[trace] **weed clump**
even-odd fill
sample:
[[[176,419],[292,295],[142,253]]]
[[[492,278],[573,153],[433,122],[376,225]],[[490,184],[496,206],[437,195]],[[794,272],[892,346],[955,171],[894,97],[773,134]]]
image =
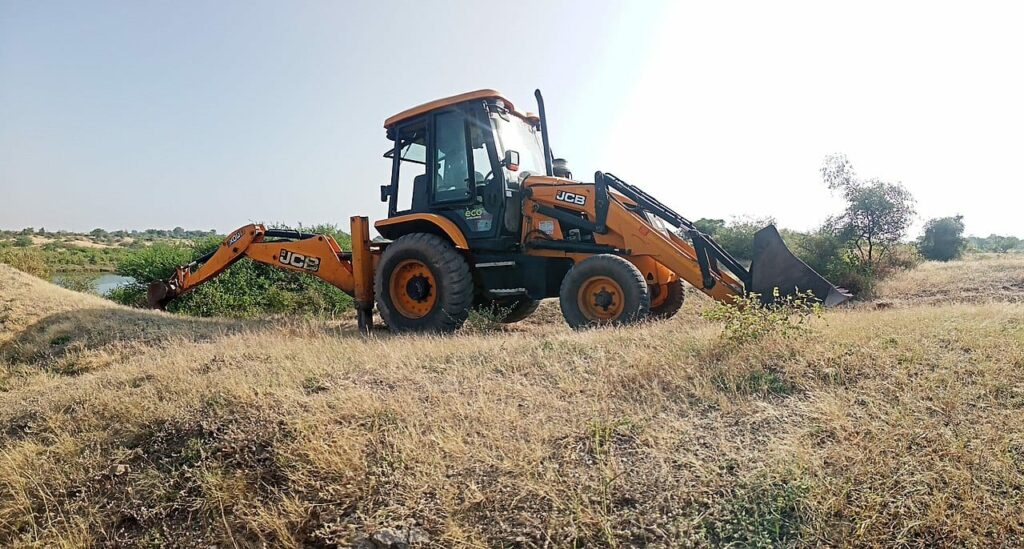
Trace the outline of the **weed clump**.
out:
[[[769,336],[782,339],[791,338],[808,331],[810,319],[820,317],[824,308],[809,290],[781,298],[777,287],[773,292],[774,301],[769,304],[762,303],[759,294],[753,293],[736,298],[730,303],[718,303],[701,314],[707,319],[724,323],[722,338],[736,344],[758,341]]]
[[[698,526],[697,537],[707,544],[717,547],[749,547],[764,548],[784,546],[798,540],[804,518],[802,510],[803,503],[810,490],[809,484],[797,474],[788,474],[780,478],[772,478],[765,472],[721,491],[719,496],[706,502],[707,506]]]

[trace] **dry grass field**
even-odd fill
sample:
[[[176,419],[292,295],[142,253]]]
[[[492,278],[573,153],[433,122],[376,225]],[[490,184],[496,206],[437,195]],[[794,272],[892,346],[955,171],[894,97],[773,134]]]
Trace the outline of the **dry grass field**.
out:
[[[353,322],[201,320],[121,308],[99,298],[73,293],[0,265],[0,545],[54,546],[385,546],[388,537],[411,537],[417,546],[934,546],[1021,546],[1024,525],[1024,256],[925,265],[882,284],[880,301],[828,312],[805,333],[786,340],[732,343],[721,338],[722,327],[698,315],[709,301],[694,294],[676,319],[631,328],[573,333],[564,326],[554,303],[524,324],[498,329],[478,320],[455,337],[357,336]]]

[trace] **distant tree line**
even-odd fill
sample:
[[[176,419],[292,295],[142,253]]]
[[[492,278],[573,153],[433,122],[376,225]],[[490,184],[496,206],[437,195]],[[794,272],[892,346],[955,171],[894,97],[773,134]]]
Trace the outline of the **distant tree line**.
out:
[[[97,228],[85,233],[64,230],[48,231],[44,228],[36,229],[32,227],[27,227],[19,230],[0,230],[0,237],[10,238],[16,236],[33,236],[58,237],[77,236],[90,237],[103,239],[108,238],[141,238],[145,239],[170,238],[191,239],[218,235],[216,230],[193,230],[176,227],[172,229],[161,229],[129,230],[125,229],[117,230],[108,230],[101,228]]]

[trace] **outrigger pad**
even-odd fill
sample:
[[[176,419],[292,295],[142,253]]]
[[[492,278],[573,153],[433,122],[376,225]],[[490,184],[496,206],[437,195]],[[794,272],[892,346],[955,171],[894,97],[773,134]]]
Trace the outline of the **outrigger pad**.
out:
[[[785,244],[774,225],[769,225],[757,232],[754,237],[753,248],[753,261],[750,269],[752,292],[758,293],[765,304],[774,301],[774,290],[778,287],[779,297],[784,297],[802,291],[810,291],[828,307],[835,306],[853,297],[851,293],[836,287],[794,255]]]

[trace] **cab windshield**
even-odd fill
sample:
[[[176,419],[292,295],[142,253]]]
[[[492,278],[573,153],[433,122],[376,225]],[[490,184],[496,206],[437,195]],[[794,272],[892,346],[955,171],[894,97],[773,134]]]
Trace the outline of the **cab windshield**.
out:
[[[513,150],[519,153],[519,173],[528,172],[533,175],[546,175],[546,169],[541,134],[535,127],[516,116],[511,114],[507,115],[508,121],[496,112],[490,115],[496,125],[499,154],[502,158],[507,150]]]

